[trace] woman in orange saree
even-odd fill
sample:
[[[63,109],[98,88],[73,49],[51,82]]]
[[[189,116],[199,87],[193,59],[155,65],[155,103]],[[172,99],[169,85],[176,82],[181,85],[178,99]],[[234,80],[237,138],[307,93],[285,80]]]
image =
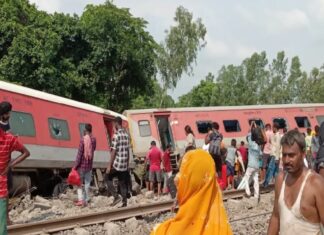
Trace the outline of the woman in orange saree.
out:
[[[187,152],[183,158],[181,163],[180,170],[175,180],[177,185],[178,192],[177,196],[179,207],[179,209],[175,217],[166,221],[161,224],[157,225],[151,233],[151,235],[179,235],[183,234],[188,235],[232,235],[231,227],[228,221],[225,209],[223,204],[221,191],[217,182],[214,162],[211,156],[204,150],[199,149]]]

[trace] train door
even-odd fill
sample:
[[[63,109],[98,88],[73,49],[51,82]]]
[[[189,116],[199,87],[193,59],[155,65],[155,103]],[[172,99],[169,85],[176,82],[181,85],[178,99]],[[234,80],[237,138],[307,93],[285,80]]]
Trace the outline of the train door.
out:
[[[174,141],[171,128],[169,121],[169,115],[155,115],[155,119],[157,124],[159,136],[160,137],[161,147],[164,151],[165,150],[168,144],[169,144],[174,147]]]
[[[113,124],[113,120],[112,119],[104,118],[104,123],[106,130],[106,135],[107,141],[109,146],[111,146],[111,143],[114,132]]]

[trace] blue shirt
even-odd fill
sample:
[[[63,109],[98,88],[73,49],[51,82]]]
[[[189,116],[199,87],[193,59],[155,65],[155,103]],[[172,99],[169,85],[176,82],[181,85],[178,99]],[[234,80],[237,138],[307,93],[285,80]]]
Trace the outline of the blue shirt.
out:
[[[233,166],[235,165],[235,161],[236,153],[237,149],[232,146],[230,146],[229,148],[228,146],[226,160],[228,162]]]
[[[248,167],[255,168],[253,169],[258,169],[259,167],[259,158],[262,152],[260,146],[254,141],[252,141],[251,134],[250,132],[247,137],[248,145]]]

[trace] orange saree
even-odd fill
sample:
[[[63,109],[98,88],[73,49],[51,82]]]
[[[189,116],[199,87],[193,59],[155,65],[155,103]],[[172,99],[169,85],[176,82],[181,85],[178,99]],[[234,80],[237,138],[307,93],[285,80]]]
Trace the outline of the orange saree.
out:
[[[174,218],[170,219],[159,225],[157,225],[151,233],[151,235],[207,235],[232,235],[231,227],[228,221],[225,209],[223,203],[220,189],[216,179],[216,174],[214,162],[211,156],[206,151],[200,150],[194,150],[187,152],[183,158],[177,178],[177,186],[178,192],[177,197],[179,205],[179,209]]]

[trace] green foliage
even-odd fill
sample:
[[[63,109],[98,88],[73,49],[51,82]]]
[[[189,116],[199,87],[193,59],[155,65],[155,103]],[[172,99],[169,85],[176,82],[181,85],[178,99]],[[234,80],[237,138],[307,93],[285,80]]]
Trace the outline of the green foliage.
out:
[[[174,21],[177,24],[169,29],[164,42],[160,44],[160,48],[157,51],[158,55],[157,66],[159,72],[161,76],[162,86],[163,90],[161,104],[162,104],[168,89],[174,89],[184,72],[191,75],[193,70],[193,65],[196,61],[198,51],[206,45],[204,38],[206,34],[206,29],[200,18],[194,21],[193,16],[188,10],[181,6],[176,9]]]
[[[314,68],[309,76],[302,70],[300,61],[297,56],[293,57],[291,61],[289,71],[288,70],[289,61],[283,50],[277,54],[276,58],[272,60],[271,64],[268,64],[268,60],[265,52],[255,53],[250,57],[245,59],[241,64],[237,66],[233,65],[223,66],[220,70],[217,78],[208,79],[202,80],[198,86],[193,87],[191,91],[179,98],[178,106],[197,106],[240,105],[269,104],[303,103],[324,102],[324,69],[324,65],[320,69]]]
[[[202,80],[199,85],[195,86],[188,94],[181,96],[179,98],[178,106],[183,107],[194,106],[192,107],[205,106],[209,106],[213,105],[212,102],[212,95],[213,93],[216,89],[216,85],[214,82],[214,77],[215,76],[210,73],[206,76],[205,80]]]
[[[106,4],[96,6],[88,5],[80,20],[80,23],[84,38],[89,44],[90,50],[86,59],[81,62],[86,65],[82,71],[87,80],[94,82],[95,90],[92,96],[92,101],[102,103],[106,106],[114,110],[121,111],[125,108],[129,107],[132,99],[137,97],[139,94],[148,92],[151,84],[151,80],[155,73],[155,52],[156,44],[152,37],[144,29],[146,26],[146,22],[139,18],[133,18],[127,9],[119,9],[108,1]]]
[[[148,93],[146,94],[141,95],[136,98],[132,100],[132,109],[154,108],[158,107],[165,108],[170,107],[174,107],[175,103],[171,96],[167,95],[165,96],[162,105],[161,102],[161,98],[163,94],[163,91],[159,83],[155,80],[154,79],[152,87]]]
[[[59,14],[48,14],[42,11],[38,11],[34,5],[29,4],[27,0],[19,0],[7,1],[0,1],[0,79],[6,80],[44,91],[109,108],[118,111],[131,107],[131,101],[139,95],[150,91],[156,71],[155,62],[157,45],[150,34],[145,31],[146,23],[143,19],[133,17],[127,9],[121,9],[109,2],[98,6],[88,5],[81,17]]]

